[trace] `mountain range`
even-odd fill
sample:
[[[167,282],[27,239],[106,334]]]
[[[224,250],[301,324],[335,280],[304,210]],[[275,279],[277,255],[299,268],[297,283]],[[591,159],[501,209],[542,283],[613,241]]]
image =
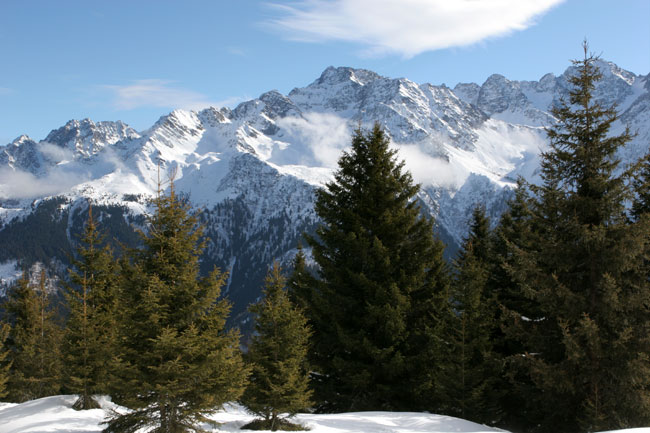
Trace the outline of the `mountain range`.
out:
[[[174,110],[144,131],[137,131],[120,121],[72,120],[38,141],[24,135],[0,148],[0,282],[8,283],[20,272],[19,268],[45,263],[52,274],[63,273],[77,244],[90,203],[110,242],[131,247],[137,243],[136,230],[144,226],[151,196],[168,187],[167,174],[173,173],[175,187],[199,210],[209,240],[201,263],[205,271],[216,265],[231,273],[225,292],[233,302],[233,318],[243,324],[247,305],[258,297],[267,267],[275,258],[288,265],[304,232],[313,232],[319,221],[313,208],[314,191],[331,180],[340,154],[349,146],[352,132],[358,127],[367,128],[377,122],[386,130],[399,156],[421,186],[418,198],[425,213],[435,218],[438,235],[447,243],[450,258],[466,234],[467,220],[473,207],[482,203],[494,222],[503,211],[519,176],[533,182],[539,181],[539,156],[548,146],[545,129],[555,121],[549,109],[568,95],[568,77],[576,72],[572,66],[559,76],[547,73],[538,81],[512,81],[501,75],[492,75],[481,85],[464,82],[453,87],[419,84],[404,78],[387,78],[368,70],[329,66],[313,83],[284,95],[272,90],[233,109],[212,107],[199,111]],[[595,99],[608,106],[616,103],[620,116],[610,133],[621,133],[628,125],[636,136],[619,154],[624,163],[632,163],[650,148],[650,75],[637,75],[602,59],[597,62],[603,76],[595,91]]]

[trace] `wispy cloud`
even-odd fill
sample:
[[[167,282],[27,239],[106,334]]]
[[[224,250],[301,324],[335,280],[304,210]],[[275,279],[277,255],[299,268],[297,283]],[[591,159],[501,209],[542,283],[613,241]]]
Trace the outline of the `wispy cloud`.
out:
[[[273,3],[270,5],[278,10],[281,16],[266,23],[286,34],[289,39],[310,42],[318,42],[334,40],[358,43],[366,47],[365,53],[372,55],[395,54],[411,57],[426,51],[470,45],[488,38],[502,36],[524,29],[534,24],[536,18],[566,0],[304,0],[290,6]]]
[[[246,52],[243,48],[235,46],[229,46],[227,47],[226,48],[227,52],[232,55],[242,57],[246,57]]]
[[[8,198],[19,199],[61,194],[66,192],[82,183],[88,182],[119,170],[125,170],[123,161],[109,145],[96,155],[95,161],[91,168],[82,160],[75,158],[75,150],[67,148],[63,148],[55,144],[42,142],[37,145],[40,151],[49,162],[46,166],[46,172],[38,176],[24,170],[7,167],[0,167],[0,199]]]
[[[30,198],[40,196],[55,195],[66,191],[76,185],[89,179],[88,173],[72,172],[61,169],[52,171],[43,177],[37,177],[31,173],[20,170],[13,170],[7,167],[2,167],[0,170],[0,198]]]
[[[0,95],[6,95],[12,93],[13,91],[12,89],[4,87],[0,87]]]
[[[313,155],[309,155],[316,164],[332,168],[336,167],[343,150],[350,144],[351,132],[345,119],[331,113],[305,113],[303,117],[289,117],[278,119],[277,124],[286,132],[288,136],[300,143],[305,143]],[[292,163],[304,164],[312,162],[303,159],[307,155],[300,155]]]
[[[424,184],[432,184],[446,187],[457,188],[462,185],[470,172],[458,164],[454,165],[449,163],[446,159],[434,157],[426,153],[417,145],[401,144],[403,145],[393,147],[398,150],[398,158],[404,161],[406,169],[410,171],[415,181]]]
[[[119,110],[131,110],[143,107],[179,108],[186,109],[201,109],[210,106],[229,106],[241,100],[241,98],[232,97],[222,101],[213,101],[206,96],[198,92],[180,87],[175,86],[173,81],[157,79],[148,79],[144,80],[138,80],[126,85],[106,85],[101,87],[108,90],[112,93],[112,103],[113,107]]]

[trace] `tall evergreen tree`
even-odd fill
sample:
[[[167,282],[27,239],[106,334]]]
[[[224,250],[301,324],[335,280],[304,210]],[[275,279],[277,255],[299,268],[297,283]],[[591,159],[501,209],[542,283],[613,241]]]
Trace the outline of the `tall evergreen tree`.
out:
[[[118,393],[121,403],[133,410],[123,414],[116,414],[107,424],[106,432],[134,432],[146,427],[152,432],[176,432],[196,431],[198,422],[205,421],[205,414],[214,410],[226,402],[236,400],[242,393],[247,377],[247,370],[240,355],[238,331],[225,331],[225,323],[230,307],[227,301],[218,299],[227,275],[215,270],[208,276],[200,278],[198,274],[199,256],[204,246],[200,241],[202,230],[186,202],[177,197],[172,182],[169,195],[158,194],[154,201],[155,212],[149,219],[147,233],[142,235],[143,247],[131,253],[131,263],[123,263],[121,274],[120,302],[123,310],[122,358],[126,365],[123,370],[122,389]]]
[[[588,55],[586,43],[584,59],[574,62],[578,73],[569,79],[572,89],[567,100],[552,111],[559,122],[548,130],[552,149],[542,155],[542,186],[530,186],[535,196],[532,212],[533,240],[531,248],[520,252],[514,274],[524,294],[528,293],[539,305],[538,315],[519,320],[524,352],[522,359],[538,391],[528,396],[539,408],[538,417],[530,416],[530,430],[565,432],[604,430],[650,424],[650,292],[644,258],[650,228],[648,224],[630,224],[625,215],[625,204],[632,196],[625,175],[619,175],[616,151],[631,139],[628,132],[613,137],[607,133],[617,117],[615,107],[602,107],[593,97],[594,84],[601,76],[593,56]]]
[[[66,390],[78,394],[79,398],[72,407],[79,409],[91,409],[99,406],[93,395],[110,393],[111,378],[117,367],[118,341],[116,263],[109,246],[101,247],[102,238],[92,216],[92,207],[89,207],[89,217],[81,240],[82,244],[77,251],[78,256],[69,272],[72,285],[66,288],[66,300],[70,312],[64,334],[64,351],[66,383]]]
[[[279,418],[281,414],[286,413],[293,417],[298,411],[311,407],[311,392],[309,388],[309,371],[307,364],[308,341],[311,333],[307,325],[307,320],[300,309],[292,304],[285,287],[286,282],[276,261],[268,274],[262,300],[248,309],[255,315],[255,332],[246,357],[252,368],[251,380],[242,398],[242,403],[251,411],[264,419],[258,426],[262,429],[276,431],[289,421]]]
[[[431,372],[436,343],[438,297],[446,291],[441,243],[434,241],[431,222],[421,216],[415,197],[419,187],[413,183],[411,176],[395,158],[396,151],[389,149],[389,141],[378,124],[366,135],[359,129],[353,136],[351,149],[340,158],[335,180],[317,192],[315,209],[323,223],[308,240],[319,268],[319,281],[310,294],[307,314],[314,329],[312,360],[317,370],[315,396],[320,410],[416,409],[428,403],[433,385]]]
[[[491,292],[488,282],[493,267],[491,237],[488,219],[483,208],[478,205],[473,212],[468,236],[464,241],[458,257],[454,264],[455,272],[453,280],[450,302],[454,312],[448,325],[446,336],[449,360],[442,367],[442,384],[445,400],[445,413],[484,423],[494,423],[500,420],[498,397],[495,386],[500,380],[500,361],[493,348],[494,340],[499,330],[499,307],[495,294]]]
[[[60,352],[61,330],[54,320],[54,315],[50,308],[50,297],[46,287],[46,273],[42,270],[38,286],[32,288],[26,271],[9,292],[6,309],[11,327],[6,343],[9,352],[8,358],[11,363],[10,374],[7,385],[9,401],[22,402],[59,393],[61,381],[61,357]]]
[[[492,390],[499,400],[500,419],[496,425],[512,431],[524,431],[532,422],[538,412],[538,405],[529,395],[536,395],[537,390],[522,364],[525,359],[520,355],[525,351],[521,336],[529,331],[527,327],[536,323],[526,319],[542,317],[538,303],[534,298],[533,291],[525,289],[516,276],[516,270],[525,268],[529,266],[521,252],[533,249],[537,242],[533,241],[532,201],[528,187],[521,178],[512,198],[509,202],[509,208],[502,216],[492,235],[491,269],[487,284],[491,293],[496,297],[499,309],[498,323],[500,327],[492,341],[494,355],[502,362],[502,375]]]

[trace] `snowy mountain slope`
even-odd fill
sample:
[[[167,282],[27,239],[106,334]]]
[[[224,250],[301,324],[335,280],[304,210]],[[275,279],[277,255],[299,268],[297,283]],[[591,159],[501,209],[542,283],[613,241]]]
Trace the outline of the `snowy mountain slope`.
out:
[[[536,181],[540,153],[547,145],[544,127],[554,121],[549,109],[567,94],[567,77],[574,71],[570,67],[562,76],[545,75],[538,81],[512,81],[500,75],[492,75],[481,85],[470,83],[451,88],[384,77],[368,70],[329,67],[310,85],[292,90],[287,96],[271,90],[232,109],[210,107],[198,112],[178,110],[162,117],[147,130],[137,132],[121,122],[70,121],[38,143],[25,135],[0,148],[0,241],[5,248],[0,253],[0,262],[48,260],[46,250],[65,264],[64,251],[72,251],[90,199],[116,238],[137,242],[130,225],[143,223],[141,216],[148,211],[147,199],[166,186],[166,173],[174,172],[176,187],[201,209],[210,243],[202,262],[205,270],[215,265],[231,270],[228,294],[235,303],[234,314],[241,314],[258,295],[267,264],[276,258],[288,259],[304,231],[312,231],[318,221],[313,210],[313,190],[330,180],[341,152],[348,146],[353,129],[379,122],[388,132],[395,147],[422,188],[419,198],[427,211],[436,218],[438,231],[453,251],[465,235],[467,219],[474,205],[482,203],[495,220],[503,210],[518,175]],[[611,63],[600,61],[603,80],[597,85],[596,96],[605,105],[617,104],[622,115],[613,132],[621,132],[627,124],[637,135],[620,155],[629,164],[648,151],[650,140],[650,75],[642,76],[625,71]],[[45,243],[55,242],[58,250],[39,248]],[[50,228],[35,230],[35,224]]]

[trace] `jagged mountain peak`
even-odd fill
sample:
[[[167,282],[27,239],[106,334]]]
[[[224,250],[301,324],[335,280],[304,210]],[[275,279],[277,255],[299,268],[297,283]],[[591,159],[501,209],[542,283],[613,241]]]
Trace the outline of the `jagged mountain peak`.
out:
[[[175,109],[169,113],[160,117],[148,131],[152,131],[160,127],[179,126],[194,127],[200,122],[197,113],[191,110]]]
[[[38,148],[38,144],[27,135],[21,135],[10,143],[5,146],[0,147],[0,169],[4,166],[11,168],[13,170],[23,170],[33,174],[38,174],[43,171],[44,159]],[[0,191],[2,188],[0,184]]]
[[[34,143],[35,143],[33,139],[32,139],[27,135],[23,134],[18,137],[8,144],[14,147],[17,147],[29,142]]]
[[[43,141],[63,148],[73,150],[78,157],[87,158],[96,154],[106,146],[110,146],[120,142],[139,138],[139,134],[132,128],[121,121],[103,121],[95,123],[90,119],[86,118],[81,120],[74,119],[69,121],[62,127],[51,131]]]
[[[206,127],[215,127],[219,124],[229,122],[229,119],[232,115],[232,111],[228,108],[224,107],[219,109],[215,107],[208,107],[208,108],[201,110],[197,115],[202,124]]]
[[[276,90],[272,90],[261,95],[258,99],[265,103],[267,108],[266,113],[269,114],[271,118],[291,116],[300,116],[300,111],[293,101]]]
[[[364,69],[357,69],[349,67],[338,67],[330,66],[325,69],[321,75],[313,84],[323,85],[324,84],[337,84],[350,81],[359,85],[365,85],[378,79],[385,78],[372,71]]]

